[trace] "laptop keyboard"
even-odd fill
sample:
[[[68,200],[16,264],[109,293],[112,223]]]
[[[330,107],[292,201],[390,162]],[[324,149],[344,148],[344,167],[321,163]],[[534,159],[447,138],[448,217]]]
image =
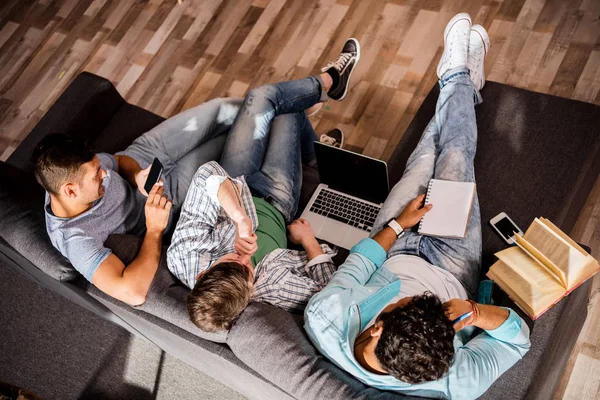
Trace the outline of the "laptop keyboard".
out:
[[[366,231],[371,232],[376,217],[381,208],[326,189],[321,190],[311,207],[310,211],[358,228]]]

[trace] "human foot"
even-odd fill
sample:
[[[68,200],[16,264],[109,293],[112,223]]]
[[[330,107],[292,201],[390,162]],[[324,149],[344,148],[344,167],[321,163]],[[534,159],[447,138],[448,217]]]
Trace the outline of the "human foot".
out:
[[[332,77],[333,83],[328,92],[329,97],[335,100],[342,100],[346,95],[348,90],[350,77],[355,66],[360,58],[360,44],[357,39],[351,38],[346,41],[340,54],[337,60],[329,63],[320,70],[327,73]]]
[[[336,128],[325,134],[322,134],[319,141],[322,143],[327,144],[334,147],[342,148],[344,141],[344,137],[343,133],[340,129]]]
[[[470,32],[469,47],[467,65],[470,72],[470,77],[478,90],[482,89],[485,83],[484,63],[484,59],[488,52],[490,47],[490,39],[485,29],[480,25],[472,25]]]
[[[437,68],[437,76],[441,79],[445,72],[451,69],[463,66],[467,66],[468,60],[469,41],[471,26],[471,17],[466,13],[459,13],[450,20],[445,29],[444,34],[444,51]]]

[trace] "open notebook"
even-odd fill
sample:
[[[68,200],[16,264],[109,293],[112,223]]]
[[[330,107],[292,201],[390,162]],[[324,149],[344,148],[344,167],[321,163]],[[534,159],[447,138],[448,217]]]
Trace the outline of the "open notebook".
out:
[[[516,245],[495,254],[500,259],[488,271],[487,276],[496,282],[527,315],[534,320],[556,303],[600,270],[600,266],[597,261],[551,222],[544,218],[536,218],[523,236],[515,235]]]
[[[457,238],[463,238],[466,233],[467,225],[475,192],[475,183],[450,181],[435,179],[431,179],[429,183],[426,197],[425,204],[433,204],[433,208],[424,216],[420,222],[418,232],[424,235]]]

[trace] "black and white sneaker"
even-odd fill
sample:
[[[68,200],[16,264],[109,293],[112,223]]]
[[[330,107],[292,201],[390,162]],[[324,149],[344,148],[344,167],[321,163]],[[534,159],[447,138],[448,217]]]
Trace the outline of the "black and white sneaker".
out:
[[[339,129],[335,128],[327,133],[321,135],[319,142],[338,148],[342,148],[344,141],[344,137],[343,132]]]
[[[335,100],[342,100],[346,95],[348,90],[350,77],[353,70],[360,58],[360,44],[358,40],[350,37],[345,43],[341,53],[336,61],[328,63],[321,71],[329,73],[333,79],[333,83],[328,92],[328,96]]]

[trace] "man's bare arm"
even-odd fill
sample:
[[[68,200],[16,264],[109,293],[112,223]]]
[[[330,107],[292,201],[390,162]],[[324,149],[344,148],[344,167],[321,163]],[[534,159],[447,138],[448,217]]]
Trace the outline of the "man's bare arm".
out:
[[[217,194],[217,198],[221,206],[232,220],[236,226],[235,250],[238,254],[251,256],[257,251],[257,238],[252,229],[252,222],[248,216],[241,202],[240,194],[234,185],[231,179],[226,179],[220,186]]]
[[[150,165],[144,169],[141,168],[137,161],[130,157],[125,155],[114,155],[117,163],[117,172],[130,184],[134,187],[137,187],[142,194],[146,196],[148,195],[144,188],[147,179],[152,165]],[[162,186],[162,177],[159,182]]]
[[[302,218],[299,218],[288,225],[289,239],[292,243],[301,245],[306,252],[309,260],[311,260],[320,255],[324,254],[316,238],[308,221]]]
[[[466,313],[473,312],[473,314],[467,318],[456,323],[454,327],[456,331],[458,331],[469,325],[473,325],[485,330],[494,330],[504,323],[509,318],[509,311],[504,308],[492,305],[474,304],[462,299],[455,298],[448,301],[444,304],[446,308],[446,314],[450,320],[455,320]]]
[[[112,254],[99,266],[92,278],[92,283],[101,290],[111,296],[134,306],[143,304],[159,264],[162,245],[162,234],[168,223],[172,202],[163,195],[163,188],[155,184],[148,197],[145,207],[147,229],[142,246],[136,258],[126,267],[118,257]]]
[[[241,203],[240,196],[232,181],[228,177],[220,186],[217,195],[220,204],[227,214],[236,224],[243,220],[248,218],[247,214]]]
[[[432,206],[431,205],[423,206],[425,195],[420,195],[409,203],[402,212],[396,219],[396,220],[401,226],[405,230],[410,228],[417,224],[426,213],[431,210]],[[373,237],[385,251],[387,253],[397,239],[395,232],[389,227],[385,226],[380,232]]]
[[[136,160],[128,156],[124,155],[114,155],[117,165],[117,173],[118,173],[133,186],[137,188],[136,176],[142,169]]]

